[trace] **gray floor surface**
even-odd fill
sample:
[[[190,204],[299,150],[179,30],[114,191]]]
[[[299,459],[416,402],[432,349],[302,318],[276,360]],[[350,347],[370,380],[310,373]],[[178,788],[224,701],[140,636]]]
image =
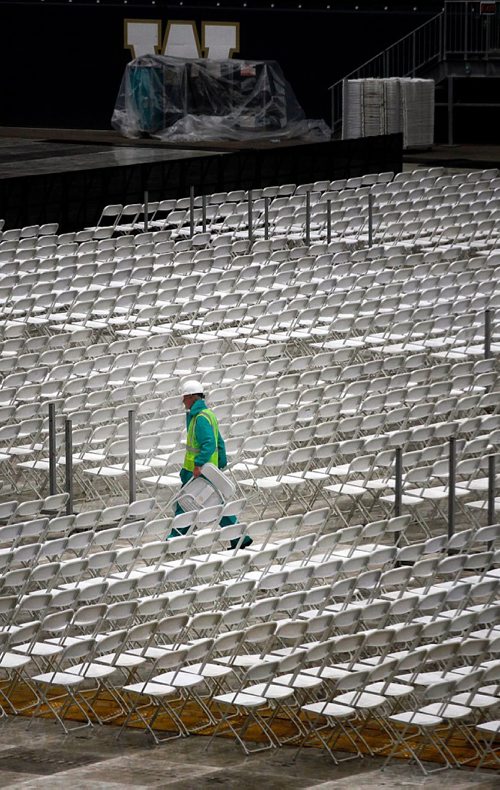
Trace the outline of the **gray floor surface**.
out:
[[[152,746],[143,731],[127,731],[116,743],[117,728],[105,727],[64,737],[54,722],[35,720],[29,725],[25,718],[0,722],[0,788],[63,788],[67,789],[137,787],[172,787],[180,790],[221,788],[225,790],[255,788],[262,790],[293,790],[301,788],[324,790],[339,788],[362,790],[377,788],[454,788],[458,790],[494,790],[500,787],[500,777],[491,771],[447,770],[426,779],[415,767],[401,761],[393,761],[387,770],[381,771],[383,760],[372,758],[350,760],[337,768],[325,754],[315,749],[303,750],[294,763],[295,748],[286,748],[245,757],[233,741],[218,737],[206,752],[208,739],[203,737],[174,740],[159,746]]]

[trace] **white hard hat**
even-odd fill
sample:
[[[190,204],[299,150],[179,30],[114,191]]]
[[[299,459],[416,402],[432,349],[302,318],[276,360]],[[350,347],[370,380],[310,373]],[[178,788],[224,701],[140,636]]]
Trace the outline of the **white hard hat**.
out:
[[[188,380],[182,383],[181,392],[183,397],[188,395],[201,394],[203,393],[203,386],[201,382],[197,380]]]

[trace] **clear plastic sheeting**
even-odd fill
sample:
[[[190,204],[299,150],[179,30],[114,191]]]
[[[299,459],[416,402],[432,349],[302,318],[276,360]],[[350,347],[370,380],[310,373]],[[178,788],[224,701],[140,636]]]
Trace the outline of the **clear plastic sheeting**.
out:
[[[316,141],[330,139],[330,130],[323,120],[313,121],[307,119],[279,65],[273,61],[261,61],[190,59],[151,55],[146,55],[131,61],[126,67],[112,118],[112,127],[128,137],[135,138],[146,135],[167,141],[190,142],[212,140],[268,140],[298,138]]]

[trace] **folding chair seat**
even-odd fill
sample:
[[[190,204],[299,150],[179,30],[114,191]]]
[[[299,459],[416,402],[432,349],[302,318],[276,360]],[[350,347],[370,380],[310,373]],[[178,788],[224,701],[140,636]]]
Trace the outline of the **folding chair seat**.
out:
[[[262,716],[259,716],[259,708],[264,708],[270,704],[266,695],[272,687],[273,681],[281,666],[286,670],[286,665],[290,663],[288,657],[279,661],[271,661],[249,668],[236,691],[229,692],[228,694],[216,695],[213,699],[221,713],[208,747],[221,728],[228,727],[246,754],[256,751],[275,747],[277,744],[272,732]],[[249,721],[254,722],[266,737],[266,745],[255,748],[250,748],[244,737]],[[232,716],[223,711],[234,709],[246,715],[243,727],[237,730],[232,723]],[[257,691],[252,691],[258,682]],[[245,691],[246,687],[250,687],[250,691]]]
[[[137,714],[157,743],[170,738],[159,738],[154,729],[154,724],[159,713],[165,713],[176,726],[178,735],[185,735],[189,734],[174,706],[169,704],[168,700],[170,696],[180,695],[182,699],[196,702],[207,718],[207,723],[211,723],[213,719],[210,712],[197,692],[196,687],[204,684],[204,677],[191,671],[189,663],[184,663],[191,659],[195,660],[207,655],[213,644],[213,640],[203,640],[184,650],[176,650],[164,655],[155,662],[154,670],[163,669],[169,669],[169,671],[158,674],[151,673],[145,684],[142,682],[125,686],[122,690],[134,696],[147,696],[153,702],[156,709],[151,718],[147,719],[141,714],[141,708],[136,704],[132,706],[127,715],[124,726]]]

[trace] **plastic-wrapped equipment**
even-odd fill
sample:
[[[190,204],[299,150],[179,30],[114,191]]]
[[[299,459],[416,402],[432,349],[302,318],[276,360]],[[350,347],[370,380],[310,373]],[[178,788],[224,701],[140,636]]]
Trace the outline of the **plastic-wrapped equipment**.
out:
[[[330,129],[323,121],[308,121],[278,63],[271,61],[188,59],[155,55],[146,55],[132,61],[126,66],[112,118],[112,126],[127,137],[150,135],[166,141],[230,140],[302,138],[321,140],[330,139]]]
[[[235,493],[235,487],[225,474],[214,465],[210,463],[205,463],[202,468],[202,475],[196,478],[189,480],[176,497],[176,501],[185,512],[193,511],[197,511],[203,508],[224,504],[233,498]]]

